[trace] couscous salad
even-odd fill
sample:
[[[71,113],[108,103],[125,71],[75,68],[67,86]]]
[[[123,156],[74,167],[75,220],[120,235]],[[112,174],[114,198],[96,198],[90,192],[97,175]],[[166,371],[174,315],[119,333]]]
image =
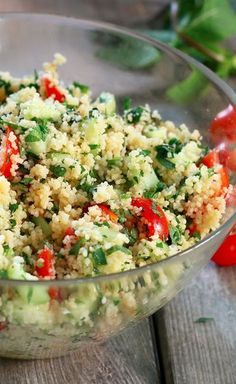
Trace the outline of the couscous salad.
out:
[[[92,97],[89,87],[76,81],[66,88],[58,77],[57,66],[66,60],[57,53],[53,62],[44,64],[43,71],[20,79],[5,72],[0,74],[0,138],[1,142],[0,161],[0,278],[30,279],[64,279],[91,276],[124,271],[158,261],[189,247],[218,227],[225,210],[226,195],[229,188],[229,180],[227,172],[219,162],[217,152],[211,151],[202,144],[200,133],[196,130],[191,133],[185,124],[177,126],[172,121],[164,121],[156,110],[152,111],[148,105],[136,106],[126,97],[121,113],[117,111],[115,95],[103,91],[96,99]]]

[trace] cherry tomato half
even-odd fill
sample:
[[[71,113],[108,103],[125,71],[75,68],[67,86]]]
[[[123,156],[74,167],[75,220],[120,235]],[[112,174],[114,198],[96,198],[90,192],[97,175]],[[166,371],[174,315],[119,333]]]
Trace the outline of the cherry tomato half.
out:
[[[226,267],[227,266],[231,266],[236,265],[236,234],[230,234],[225,240],[218,250],[216,252],[212,258],[212,261],[217,264],[217,265]]]
[[[215,144],[218,144],[225,141],[225,139],[231,142],[232,142],[236,141],[236,107],[231,105],[229,105],[226,109],[217,114],[217,115],[213,120],[211,123],[210,127],[210,131],[212,140]]]
[[[210,168],[218,164],[220,164],[220,158],[218,152],[215,151],[217,150],[212,150],[200,161],[209,168]],[[219,175],[220,173],[221,183],[221,189],[230,187],[229,186],[229,176],[227,170],[224,166],[221,166],[218,171]]]
[[[219,154],[215,150],[211,150],[201,161],[201,163],[205,165],[209,168],[211,168],[216,165],[220,163]]]
[[[165,240],[167,239],[169,234],[168,225],[168,221],[162,208],[156,204],[153,200],[146,198],[138,197],[132,199],[132,205],[139,208],[143,208],[140,214],[141,220],[141,224],[146,225],[147,230],[146,237],[150,237],[155,234],[159,234],[160,239]],[[140,228],[139,224],[137,228]]]
[[[54,279],[55,277],[55,270],[54,266],[55,262],[55,257],[53,251],[46,247],[40,251],[37,256],[37,259],[35,265],[35,270],[39,278],[49,278]]]

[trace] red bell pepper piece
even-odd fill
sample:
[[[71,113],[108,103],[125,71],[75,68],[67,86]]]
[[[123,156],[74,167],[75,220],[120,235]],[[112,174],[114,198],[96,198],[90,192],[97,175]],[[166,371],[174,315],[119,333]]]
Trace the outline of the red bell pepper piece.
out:
[[[45,90],[46,96],[47,98],[51,97],[55,100],[60,101],[58,102],[63,103],[65,100],[65,95],[54,85],[53,85],[52,81],[48,78],[47,77],[43,77],[42,82],[43,80],[43,85]]]
[[[0,174],[4,175],[9,181],[12,177],[11,171],[13,164],[14,166],[14,160],[12,159],[12,155],[18,155],[19,153],[19,140],[17,136],[15,134],[10,127],[6,127],[6,132],[3,138],[1,147],[0,152]]]
[[[104,214],[104,215],[108,216],[111,221],[115,223],[119,222],[118,221],[118,216],[112,211],[108,205],[104,203],[100,203],[96,204],[95,202],[90,202],[92,203],[86,204],[84,205],[83,209],[83,213],[87,213],[89,208],[92,206],[96,205],[101,209]]]

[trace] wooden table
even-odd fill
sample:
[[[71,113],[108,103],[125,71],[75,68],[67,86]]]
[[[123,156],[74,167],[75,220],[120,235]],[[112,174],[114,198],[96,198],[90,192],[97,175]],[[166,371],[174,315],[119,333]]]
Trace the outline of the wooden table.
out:
[[[210,263],[192,283],[163,309],[149,319],[113,338],[105,344],[87,348],[63,358],[41,361],[20,361],[0,359],[0,384],[122,384],[236,384],[236,268],[219,269]],[[42,0],[35,1],[27,0],[9,0],[0,4],[0,11],[25,11],[57,13],[76,17],[98,18],[123,24],[140,25],[160,12],[169,0],[113,0],[112,5],[112,13],[106,6],[108,0],[92,0],[85,2],[81,0],[50,0],[46,1]],[[213,318],[205,323],[199,323],[195,321],[203,317]]]

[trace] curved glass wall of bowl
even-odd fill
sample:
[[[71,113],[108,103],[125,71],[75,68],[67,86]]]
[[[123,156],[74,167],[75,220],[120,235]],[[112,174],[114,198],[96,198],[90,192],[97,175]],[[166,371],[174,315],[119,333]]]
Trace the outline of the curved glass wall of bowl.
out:
[[[60,69],[61,76],[67,84],[75,80],[89,85],[97,95],[104,90],[116,94],[119,105],[123,103],[125,97],[130,97],[134,106],[149,104],[153,108],[158,109],[165,119],[173,120],[176,124],[185,123],[192,129],[199,129],[204,139],[212,146],[209,135],[209,124],[216,114],[230,104],[236,104],[236,96],[228,86],[208,70],[184,55],[161,44],[110,25],[53,16],[30,15],[1,15],[0,22],[1,45],[0,50],[1,70],[11,71],[13,75],[21,76],[41,67],[42,62],[51,60],[55,52],[59,52],[66,56],[69,62]],[[78,348],[84,343],[101,341],[157,310],[178,293],[198,272],[208,261],[229,231],[235,220],[235,207],[228,207],[222,226],[193,247],[167,259],[136,270],[92,278],[47,282],[0,280],[0,326],[1,356],[24,358],[42,358],[58,356]],[[191,95],[191,81],[196,81],[199,85],[199,93]],[[49,297],[49,289],[53,290],[54,300]]]

